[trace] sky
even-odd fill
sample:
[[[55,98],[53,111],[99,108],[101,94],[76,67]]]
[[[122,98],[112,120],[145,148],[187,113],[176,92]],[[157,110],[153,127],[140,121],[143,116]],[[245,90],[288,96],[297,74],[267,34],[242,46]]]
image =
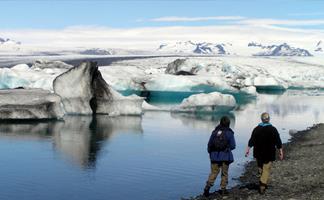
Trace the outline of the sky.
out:
[[[185,0],[164,1],[160,0],[91,0],[1,0],[0,24],[0,37],[10,38],[20,41],[25,44],[64,46],[85,46],[118,47],[122,48],[129,47],[139,47],[148,48],[164,42],[170,42],[189,39],[199,41],[203,40],[219,42],[219,40],[237,41],[250,40],[279,42],[287,40],[297,43],[306,39],[309,42],[324,38],[324,1],[318,0],[206,0],[189,1]]]

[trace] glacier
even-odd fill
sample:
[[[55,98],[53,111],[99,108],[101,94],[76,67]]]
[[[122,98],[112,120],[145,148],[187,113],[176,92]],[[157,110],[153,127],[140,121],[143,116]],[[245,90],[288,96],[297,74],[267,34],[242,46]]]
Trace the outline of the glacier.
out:
[[[108,84],[113,95],[116,100],[113,102],[115,110],[109,110],[109,108],[100,103],[99,110],[103,113],[109,113],[113,115],[123,114],[127,114],[126,108],[127,102],[137,102],[135,106],[127,109],[132,110],[131,113],[140,114],[144,102],[135,96],[123,97],[135,94],[146,98],[146,102],[155,106],[160,102],[167,102],[179,105],[184,99],[196,94],[216,92],[233,95],[237,103],[240,104],[250,98],[255,98],[259,92],[268,91],[284,91],[288,89],[324,89],[324,58],[316,56],[312,57],[264,57],[242,56],[200,57],[186,57],[166,56],[164,57],[159,57],[136,59],[118,60],[112,63],[108,66],[99,66],[98,69],[104,81]],[[29,88],[42,88],[48,90],[54,91],[52,83],[56,77],[71,69],[72,66],[59,62],[38,61],[33,63],[32,68],[25,64],[17,65],[10,68],[0,68],[0,89],[7,89],[20,87]],[[89,103],[92,96],[88,95],[85,101],[86,106],[81,109],[84,114],[88,114],[92,113]],[[149,110],[170,110],[170,108],[150,107]],[[77,86],[66,79],[62,85]],[[75,113],[80,110],[74,107],[74,111],[71,110],[67,113]],[[70,93],[64,94],[71,98]],[[178,73],[180,72],[189,72],[188,74]],[[86,82],[92,80],[89,76]],[[80,93],[85,92],[80,88]]]

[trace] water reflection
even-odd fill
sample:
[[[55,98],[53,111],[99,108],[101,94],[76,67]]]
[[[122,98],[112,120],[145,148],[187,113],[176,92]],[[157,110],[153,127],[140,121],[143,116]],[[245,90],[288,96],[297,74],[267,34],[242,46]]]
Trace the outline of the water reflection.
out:
[[[53,144],[54,148],[70,161],[84,168],[94,168],[101,149],[104,142],[108,141],[113,136],[125,132],[130,132],[134,134],[143,134],[143,129],[141,123],[142,119],[139,117],[131,116],[111,117],[104,115],[98,115],[96,116],[68,116],[64,118],[64,121],[53,121],[31,122],[21,122],[17,121],[2,123],[0,125],[0,137],[7,137],[11,139],[47,139],[53,138]]]
[[[103,143],[107,141],[114,135],[125,132],[130,132],[134,134],[142,134],[143,130],[141,124],[141,117],[130,116],[126,117],[125,116],[115,117],[110,117],[106,115],[97,115],[92,117],[86,116],[68,116],[64,118],[65,122],[62,128],[57,132],[55,132],[54,139],[54,146],[67,157],[74,162],[86,168],[93,168],[96,166],[96,162],[101,150]]]
[[[188,126],[195,129],[212,130],[214,129],[216,125],[218,125],[220,120],[222,116],[228,116],[230,119],[231,123],[231,127],[235,127],[235,117],[233,113],[229,112],[230,113],[225,113],[209,115],[204,114],[188,113],[171,113],[172,118],[181,120],[182,124],[186,126]]]
[[[1,197],[8,199],[72,199],[117,199],[121,200],[132,199],[149,200],[157,196],[161,199],[177,199],[188,196],[194,196],[201,193],[201,187],[209,173],[209,158],[206,150],[206,146],[211,132],[218,123],[221,115],[209,115],[161,112],[147,112],[141,117],[121,117],[111,118],[107,116],[67,116],[62,122],[14,123],[0,124],[0,141],[1,175],[3,182],[0,181]],[[231,120],[237,145],[234,151],[235,162],[231,166],[229,181],[230,187],[236,183],[232,179],[240,176],[245,162],[249,160],[244,157],[244,151],[253,129],[260,121],[260,115],[264,110],[271,113],[271,121],[278,129],[284,142],[289,139],[289,131],[292,133],[324,120],[324,95],[310,95],[302,91],[287,91],[280,95],[258,94],[255,101],[240,107],[232,113],[228,114]],[[122,192],[126,187],[128,192]]]
[[[53,132],[60,129],[64,122],[62,121],[58,121],[50,120],[48,121],[13,121],[1,122],[0,125],[0,137],[4,137],[20,139],[42,139],[47,138],[53,135]]]

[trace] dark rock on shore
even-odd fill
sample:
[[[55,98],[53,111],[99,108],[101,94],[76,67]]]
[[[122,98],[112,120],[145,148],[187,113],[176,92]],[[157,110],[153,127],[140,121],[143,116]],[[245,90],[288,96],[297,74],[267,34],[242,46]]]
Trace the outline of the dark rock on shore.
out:
[[[220,199],[237,200],[242,199],[257,200],[261,199],[266,200],[287,200],[302,200],[306,199],[317,200],[324,199],[324,164],[323,166],[324,160],[324,124],[318,124],[304,131],[297,132],[288,143],[284,145],[285,157],[283,161],[277,161],[273,164],[271,173],[269,186],[264,195],[260,195],[257,190],[258,186],[257,169],[255,161],[253,161],[247,164],[244,174],[240,178],[241,184],[229,190],[229,195],[225,196],[222,196],[217,193],[214,193],[208,198],[201,196],[195,197],[190,200]]]

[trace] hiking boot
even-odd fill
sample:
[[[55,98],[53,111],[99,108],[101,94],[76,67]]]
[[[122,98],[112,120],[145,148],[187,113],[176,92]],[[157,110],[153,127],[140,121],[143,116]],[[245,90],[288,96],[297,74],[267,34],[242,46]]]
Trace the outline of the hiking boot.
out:
[[[267,189],[267,185],[261,182],[260,183],[259,188],[259,192],[261,195],[265,194],[265,190]]]
[[[228,195],[229,194],[228,190],[224,189],[221,189],[217,192],[221,195]]]
[[[204,191],[203,196],[208,197],[210,196],[210,192],[209,192],[210,190],[210,186],[206,186],[204,189]]]
[[[265,194],[265,190],[266,190],[265,186],[260,186],[259,189],[259,194],[264,195]]]

